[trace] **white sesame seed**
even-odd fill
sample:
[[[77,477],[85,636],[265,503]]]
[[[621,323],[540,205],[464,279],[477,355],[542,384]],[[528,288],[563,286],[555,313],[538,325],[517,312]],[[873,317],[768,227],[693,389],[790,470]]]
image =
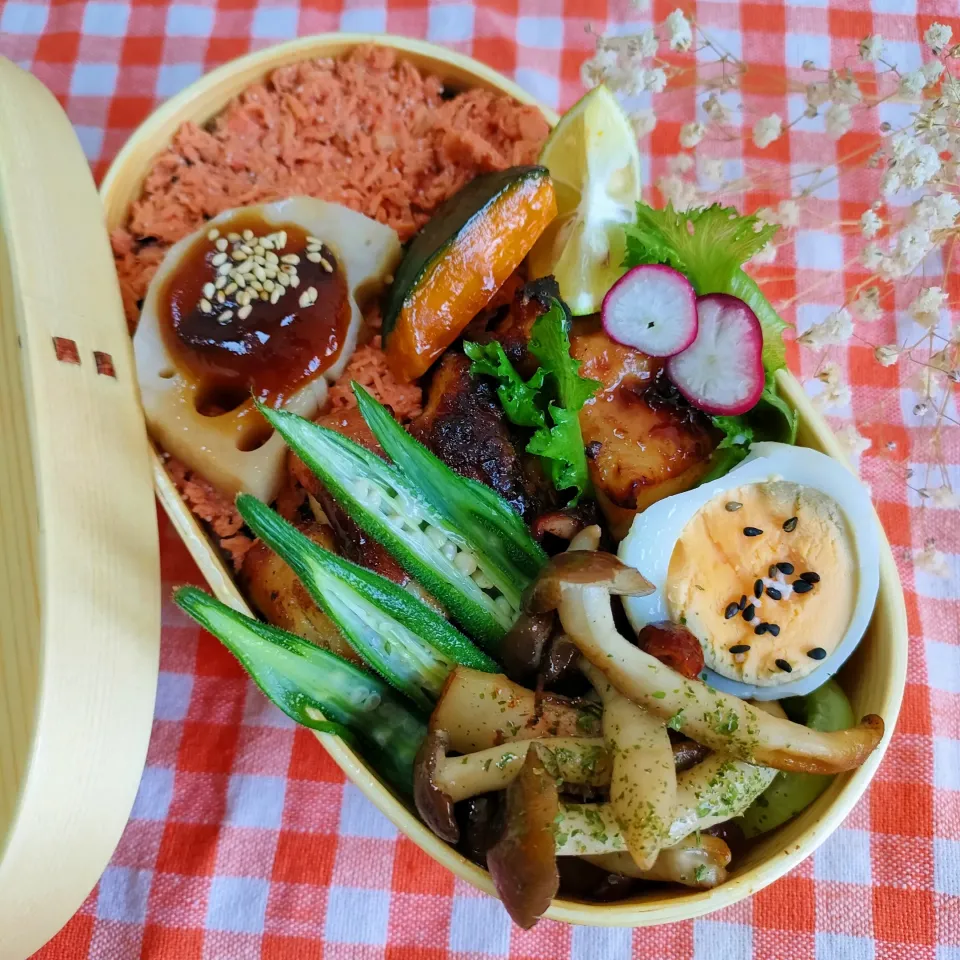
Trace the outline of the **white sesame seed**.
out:
[[[282,273],[277,276],[278,282],[285,288],[289,286],[291,282],[291,278],[289,274]]]
[[[290,285],[293,289],[299,287],[300,283],[300,277],[296,274],[290,274]]]
[[[276,286],[273,280],[268,278],[263,283],[263,288],[267,293],[272,293]]]
[[[206,313],[210,313],[212,310],[212,305],[208,299],[201,299],[199,305],[202,312]]]
[[[260,300],[265,302],[269,300],[269,295],[265,290],[258,295]]]
[[[229,283],[224,290],[225,296],[231,296],[238,291],[238,285],[234,282]]]
[[[211,259],[211,264],[216,267],[218,267],[226,262],[227,258],[226,254],[222,253],[218,253]]]
[[[258,280],[255,279],[250,281],[250,287],[258,293],[262,291],[263,287],[262,283]]]
[[[316,251],[309,251],[306,255],[307,260],[313,263],[319,263],[323,259],[321,254]]]
[[[239,248],[239,250],[248,256],[252,256],[254,251],[250,245],[246,244],[242,244]]]
[[[220,313],[217,318],[218,322],[222,324],[226,324],[230,322],[233,318],[233,311],[228,309]]]
[[[275,280],[278,276],[278,271],[275,266],[269,265],[265,268],[265,274],[267,279],[271,280]]]
[[[265,249],[259,241],[253,248],[254,254],[258,256],[263,257],[265,253]]]
[[[217,303],[222,304],[226,301],[225,295],[222,291],[218,291],[216,295],[216,299]]]
[[[324,242],[313,236],[309,235],[306,238],[306,243],[309,245],[313,245],[322,246],[323,243]]]
[[[248,255],[240,249],[234,249],[231,255],[233,260],[238,262],[242,261],[246,259]]]
[[[280,298],[284,291],[282,287],[278,287],[273,290],[271,294],[270,299],[271,304],[277,304]]]
[[[263,282],[266,278],[266,274],[264,268],[258,264],[254,268],[253,272],[258,281]]]
[[[310,295],[310,291],[306,290],[300,295],[299,302],[299,306],[305,309],[312,305],[313,302]]]
[[[279,259],[277,254],[272,251],[268,251],[265,255],[266,262],[273,264],[279,264]]]
[[[253,231],[249,229],[245,229],[242,234],[244,240],[248,242],[255,240],[255,235]]]
[[[280,231],[277,236],[277,241],[276,245],[277,249],[282,249],[286,247],[287,241],[287,235],[286,231]]]
[[[238,306],[241,307],[246,306],[250,301],[250,297],[247,291],[241,291],[237,294],[236,301]]]
[[[272,251],[273,247],[273,240],[268,236],[258,240],[259,245],[263,248],[264,251]]]
[[[215,288],[213,283],[207,282],[203,287],[203,296],[208,299],[214,296]]]
[[[225,262],[220,264],[217,268],[218,274],[225,276],[229,274],[234,268],[233,262]]]
[[[226,238],[220,238],[216,240],[215,246],[217,250],[221,252],[225,252],[228,248],[229,244]]]
[[[280,258],[282,263],[295,266],[299,264],[300,260],[299,256],[295,254],[289,254]]]
[[[226,286],[227,282],[227,277],[223,275],[218,275],[213,285],[215,290],[222,290]]]
[[[231,232],[227,236],[228,241],[232,243],[240,242],[241,238],[240,234],[235,232]]]
[[[246,320],[250,315],[252,311],[252,307],[248,304],[244,304],[238,311],[237,315],[240,320]]]
[[[325,259],[321,257],[320,263],[323,269],[327,273],[333,273],[333,266]]]
[[[207,234],[207,239],[212,242],[217,240],[220,235],[219,230],[215,228],[211,228]]]

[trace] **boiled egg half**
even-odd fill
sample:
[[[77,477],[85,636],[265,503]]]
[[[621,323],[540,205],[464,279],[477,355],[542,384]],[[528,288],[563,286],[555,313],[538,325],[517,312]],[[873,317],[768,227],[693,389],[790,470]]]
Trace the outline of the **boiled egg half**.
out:
[[[868,627],[878,593],[880,543],[877,520],[866,489],[842,463],[808,448],[768,442],[754,444],[747,458],[724,477],[656,503],[636,517],[618,552],[623,561],[641,571],[657,588],[650,596],[624,598],[624,608],[635,630],[664,619],[682,623],[699,639],[704,652],[707,682],[725,692],[762,701],[809,693],[836,672],[857,646]]]

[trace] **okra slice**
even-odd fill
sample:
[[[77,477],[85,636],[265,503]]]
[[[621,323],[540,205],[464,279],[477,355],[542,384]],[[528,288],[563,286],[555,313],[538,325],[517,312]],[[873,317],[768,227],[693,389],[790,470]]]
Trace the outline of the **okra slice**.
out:
[[[242,493],[237,499],[237,508],[252,531],[287,562],[321,608],[326,612],[361,657],[390,683],[426,711],[431,710],[451,669],[458,663],[488,672],[497,672],[498,666],[449,623],[402,587],[315,544],[257,498]]]
[[[378,677],[294,635],[241,614],[193,586],[177,589],[173,599],[188,615],[226,645],[270,701],[293,720],[309,728],[355,739],[363,756],[379,774],[404,793],[412,793],[414,758],[426,734],[426,722],[409,704]]]
[[[367,534],[382,544],[398,561],[451,615],[466,633],[487,650],[496,654],[499,642],[518,616],[522,591],[530,578],[501,568],[473,542],[469,541],[453,522],[417,491],[417,480],[406,477],[399,469],[342,435],[289,412],[260,406],[261,412],[303,462],[318,477],[337,502]]]
[[[534,578],[546,561],[546,554],[531,536],[522,518],[490,487],[458,474],[407,432],[386,409],[354,380],[351,384],[361,413],[376,438],[395,465],[408,478],[414,479],[419,493],[461,533],[477,554],[489,558],[491,567],[502,572],[514,582],[521,581],[525,584]]]

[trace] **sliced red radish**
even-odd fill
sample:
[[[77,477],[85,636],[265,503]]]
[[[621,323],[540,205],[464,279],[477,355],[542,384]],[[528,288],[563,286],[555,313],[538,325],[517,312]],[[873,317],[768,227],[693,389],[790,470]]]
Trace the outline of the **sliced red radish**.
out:
[[[698,327],[695,292],[687,278],[673,268],[663,265],[641,265],[630,270],[607,292],[602,305],[602,322],[607,335],[616,342],[632,347],[654,357],[669,357],[682,351],[695,341]]]
[[[709,414],[720,415],[739,415],[749,410],[759,401],[764,385],[764,371],[762,363],[762,328],[753,310],[741,299],[725,294],[710,294],[697,299],[698,331],[694,341],[686,350],[668,359],[666,366],[668,376],[690,403]]]

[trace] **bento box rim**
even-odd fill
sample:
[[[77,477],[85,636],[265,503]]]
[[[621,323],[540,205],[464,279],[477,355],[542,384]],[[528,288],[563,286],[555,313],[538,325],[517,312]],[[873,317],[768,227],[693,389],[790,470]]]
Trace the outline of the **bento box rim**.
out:
[[[776,845],[762,860],[712,890],[700,891],[663,889],[636,899],[604,904],[557,898],[545,914],[546,918],[581,925],[638,927],[690,919],[734,904],[778,879],[807,857],[840,825],[866,790],[886,750],[899,712],[906,678],[907,626],[902,589],[886,536],[882,535],[880,592],[871,631],[887,633],[888,670],[872,710],[883,715],[887,729],[881,744],[861,768],[841,776],[799,821],[811,820],[798,835]],[[110,227],[135,197],[151,160],[169,143],[176,129],[186,120],[205,122],[220,112],[233,96],[277,67],[309,58],[338,56],[360,45],[373,44],[397,49],[416,65],[452,82],[498,90],[539,109],[552,127],[558,122],[557,114],[493,69],[469,57],[424,41],[388,34],[318,34],[255,51],[216,68],[163,104],[137,129],[115,158],[100,187]],[[437,838],[377,777],[365,763],[335,736],[315,734],[342,771],[398,829],[441,865],[485,893],[494,894],[488,873]],[[156,494],[212,590],[221,600],[246,613],[250,610],[217,552],[177,492],[157,452],[153,452]],[[790,372],[777,373],[780,390],[801,415],[801,432],[821,450],[849,466],[837,439]],[[773,836],[791,829],[790,823]]]

